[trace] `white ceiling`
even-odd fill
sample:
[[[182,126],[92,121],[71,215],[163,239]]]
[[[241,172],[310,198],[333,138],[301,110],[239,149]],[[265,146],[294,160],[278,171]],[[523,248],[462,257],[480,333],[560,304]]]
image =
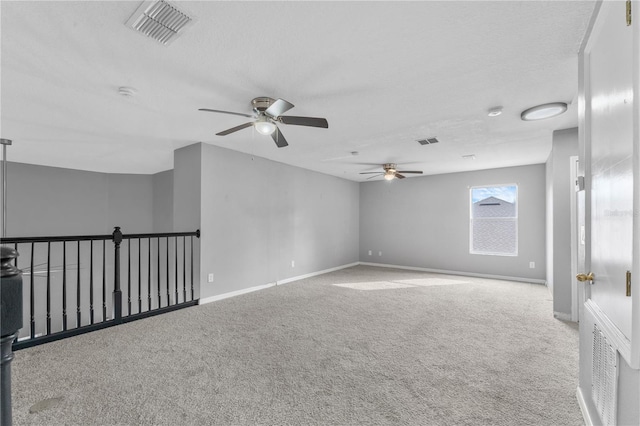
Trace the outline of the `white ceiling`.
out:
[[[7,152],[10,161],[116,173],[153,173],[173,168],[173,150],[200,141],[359,182],[367,178],[358,172],[375,170],[374,164],[393,162],[432,174],[546,162],[550,150],[552,130],[577,126],[577,54],[595,4],[589,1],[404,2],[208,1],[174,2],[198,21],[167,47],[123,25],[139,5],[139,1],[29,2],[0,1],[1,25],[1,136],[15,141]],[[197,111],[202,108],[251,113],[250,101],[257,96],[284,98],[297,106],[285,115],[326,117],[330,129],[279,125],[290,146],[278,149],[269,136],[260,136],[251,127],[223,137],[214,134],[247,121],[245,117]],[[522,109],[552,101],[572,102],[566,114],[536,123],[519,120]],[[120,85],[137,89],[134,98],[118,95]],[[501,105],[505,113],[495,118],[487,117],[487,109]],[[415,140],[436,136],[440,144],[422,146]],[[463,155],[475,154],[476,160],[464,160]]]

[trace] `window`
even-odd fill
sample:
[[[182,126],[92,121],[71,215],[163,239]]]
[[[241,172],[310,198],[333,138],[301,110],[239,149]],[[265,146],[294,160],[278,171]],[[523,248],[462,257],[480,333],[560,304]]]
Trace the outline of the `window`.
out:
[[[517,184],[509,185],[478,187],[471,187],[470,192],[471,205],[470,212],[470,253],[475,254],[511,256],[517,256]]]

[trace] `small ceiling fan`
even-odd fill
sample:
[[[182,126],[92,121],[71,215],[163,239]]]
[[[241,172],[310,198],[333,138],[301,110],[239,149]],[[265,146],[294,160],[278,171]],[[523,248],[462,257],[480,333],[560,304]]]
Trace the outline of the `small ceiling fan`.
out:
[[[253,110],[253,114],[249,114],[218,110],[203,108],[198,109],[202,111],[222,113],[242,116],[256,119],[253,121],[245,123],[218,133],[215,135],[224,136],[242,129],[253,126],[260,134],[267,135],[271,135],[274,141],[279,148],[288,146],[288,143],[278,128],[276,124],[278,122],[286,124],[325,128],[328,128],[328,121],[324,118],[292,116],[285,116],[281,115],[295,106],[288,101],[281,99],[274,100],[268,97],[256,97],[251,102]]]
[[[422,174],[424,171],[403,171],[397,170],[397,165],[394,163],[387,163],[382,165],[384,172],[362,172],[359,174],[375,174],[367,179],[371,179],[383,175],[385,180],[392,180],[395,178],[399,179],[403,179],[407,177],[402,174]]]

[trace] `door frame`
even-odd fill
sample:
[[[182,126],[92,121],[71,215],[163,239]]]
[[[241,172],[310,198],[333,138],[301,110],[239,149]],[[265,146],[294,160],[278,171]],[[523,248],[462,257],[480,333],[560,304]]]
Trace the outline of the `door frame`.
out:
[[[570,198],[570,211],[571,223],[570,227],[571,251],[571,277],[575,277],[578,273],[580,235],[580,225],[578,206],[579,189],[578,178],[579,156],[572,156],[569,158],[570,166],[570,186],[576,190]],[[572,278],[571,283],[571,321],[575,322],[579,322],[579,312],[580,302],[584,303],[577,280]]]

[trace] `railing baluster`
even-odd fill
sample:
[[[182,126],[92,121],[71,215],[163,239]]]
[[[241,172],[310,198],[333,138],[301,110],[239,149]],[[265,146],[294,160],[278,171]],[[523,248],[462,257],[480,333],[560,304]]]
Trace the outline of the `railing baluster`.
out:
[[[151,280],[151,253],[152,255],[151,248],[152,242],[151,238],[148,238],[148,271],[148,309],[146,310],[150,311],[152,306],[152,301]]]
[[[18,267],[18,256],[16,256],[14,260],[14,264],[17,269]],[[18,243],[14,243],[14,248],[17,253],[18,251]]]
[[[80,241],[78,238],[77,243],[77,251],[78,249],[77,256],[77,327],[81,327],[81,270],[80,245]]]
[[[34,282],[34,242],[32,242],[31,245],[30,271],[30,335],[31,339],[35,338],[35,305]]]
[[[50,270],[50,247],[51,243],[47,241],[47,312],[46,319],[47,335],[51,334],[51,293]]]
[[[190,257],[191,257],[190,262],[190,266],[191,278],[190,282],[191,286],[191,300],[194,300],[194,289],[193,268],[194,263],[193,244],[193,236],[191,236],[190,239],[191,246]]]
[[[142,312],[142,308],[141,289],[141,240],[142,239],[138,238],[138,313]]]
[[[162,307],[161,306],[161,286],[160,265],[160,239],[158,236],[157,241],[157,271],[158,291],[158,308]]]
[[[183,236],[183,282],[182,280],[183,286],[183,302],[187,302],[186,283],[186,238],[187,237]]]
[[[174,245],[175,267],[175,280],[174,284],[175,288],[175,304],[178,304],[179,300],[178,279],[178,237],[174,237]]]
[[[94,272],[93,267],[93,240],[90,240],[90,289],[89,287],[90,295],[90,324],[94,324],[94,287],[93,289],[94,281],[93,276]]]
[[[63,331],[67,329],[67,325],[66,298],[67,300],[66,293],[66,241],[63,241],[63,269],[62,292],[62,305],[63,327]]]
[[[167,306],[171,305],[170,304],[170,275],[169,270],[170,272],[169,261],[169,237],[167,237],[166,240],[166,280],[167,302]]]
[[[128,296],[127,294],[128,300],[128,315],[131,315],[131,240],[129,239],[127,240],[128,256]]]
[[[102,320],[105,321],[107,320],[106,311],[107,313],[106,300],[106,240],[103,240],[102,257],[102,309],[103,313]]]

